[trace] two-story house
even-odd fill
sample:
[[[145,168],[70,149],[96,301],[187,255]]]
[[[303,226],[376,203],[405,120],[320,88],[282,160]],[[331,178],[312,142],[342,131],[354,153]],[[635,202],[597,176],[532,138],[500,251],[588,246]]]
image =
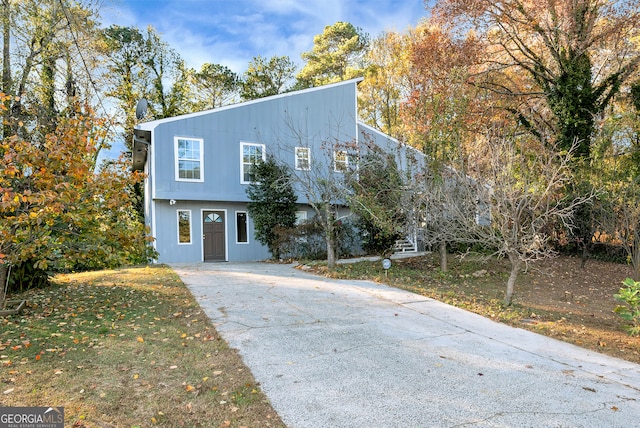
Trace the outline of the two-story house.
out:
[[[357,85],[361,78],[328,85],[282,94],[205,111],[142,123],[136,127],[133,152],[133,168],[145,171],[145,220],[151,231],[160,262],[243,261],[261,260],[269,257],[268,248],[255,240],[252,218],[248,215],[246,189],[250,181],[250,171],[254,162],[262,160],[269,154],[292,166],[294,171],[304,171],[326,154],[327,142],[343,142],[357,145],[364,132],[382,148],[398,148],[398,142],[357,120]],[[336,148],[333,154],[333,167],[337,173],[349,162],[346,153]],[[299,194],[300,218],[314,216],[303,195]]]

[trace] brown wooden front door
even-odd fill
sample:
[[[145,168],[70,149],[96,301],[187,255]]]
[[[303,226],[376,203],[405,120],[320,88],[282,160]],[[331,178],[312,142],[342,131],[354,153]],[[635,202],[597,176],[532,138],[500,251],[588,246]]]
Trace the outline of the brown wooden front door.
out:
[[[203,237],[204,261],[226,261],[225,219],[225,215],[224,211],[203,211]]]

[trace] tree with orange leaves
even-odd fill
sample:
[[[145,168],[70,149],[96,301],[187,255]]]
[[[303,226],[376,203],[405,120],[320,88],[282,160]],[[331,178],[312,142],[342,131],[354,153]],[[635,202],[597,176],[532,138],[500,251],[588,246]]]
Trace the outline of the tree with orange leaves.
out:
[[[104,124],[87,109],[70,116],[59,118],[55,130],[47,134],[42,142],[33,142],[17,135],[3,138],[0,144],[0,155],[4,159],[0,166],[0,276],[0,307],[4,301],[4,293],[11,267],[27,264],[42,272],[49,272],[118,266],[122,264],[146,262],[150,254],[145,238],[144,227],[136,216],[131,186],[143,178],[138,174],[128,172],[128,164],[123,161],[112,163],[95,173],[94,168],[95,155],[104,135]],[[1,106],[8,97],[1,94]]]
[[[577,143],[576,158],[589,161],[596,119],[637,73],[640,62],[640,50],[633,40],[640,35],[640,4],[635,0],[511,0],[496,2],[489,0],[438,0],[432,12],[440,21],[450,23],[465,31],[472,28],[485,45],[483,86],[495,92],[513,99],[510,109],[520,123],[545,144],[565,152]]]
[[[477,108],[478,90],[470,84],[471,74],[477,58],[479,46],[473,34],[463,37],[457,37],[446,28],[432,21],[422,21],[408,36],[410,40],[408,44],[410,64],[409,71],[410,90],[407,100],[401,106],[401,115],[406,138],[410,144],[424,152],[435,162],[452,166],[460,161],[464,162],[465,147],[474,127],[472,123],[479,123],[482,116]]]

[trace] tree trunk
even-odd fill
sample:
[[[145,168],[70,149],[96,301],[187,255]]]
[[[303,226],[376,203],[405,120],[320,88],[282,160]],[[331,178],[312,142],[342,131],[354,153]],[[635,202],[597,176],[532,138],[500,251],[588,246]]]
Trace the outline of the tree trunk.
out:
[[[8,278],[8,267],[6,263],[0,263],[0,310],[4,310],[6,299],[6,286]]]
[[[335,244],[335,217],[330,210],[327,214],[326,221],[327,221],[325,234],[327,250],[327,266],[329,269],[333,269],[336,263]]]
[[[11,28],[10,5],[9,0],[2,0],[3,12],[3,20],[2,24],[3,28],[3,60],[2,83],[1,91],[7,94],[11,94],[11,79],[10,42]]]
[[[636,227],[636,232],[634,235],[633,246],[631,249],[631,259],[633,270],[632,276],[635,281],[640,281],[640,237],[638,233],[640,229],[640,223]]]
[[[509,254],[509,259],[511,263],[511,270],[510,275],[507,282],[507,287],[504,304],[508,306],[512,304],[512,300],[514,292],[514,288],[517,277],[520,271],[522,265],[522,261],[517,255],[513,255]]]
[[[440,265],[440,267],[442,272],[447,272],[448,268],[447,263],[447,256],[446,241],[442,240],[439,245]]]
[[[10,5],[9,0],[3,0],[2,4],[3,8],[3,20],[2,24],[3,28],[3,58],[2,81],[2,87],[0,91],[8,95],[12,94],[10,58]],[[3,126],[2,124],[3,133],[2,137],[5,138],[9,137],[11,132],[11,127],[9,126],[10,112],[10,103],[7,103],[7,108],[6,112],[3,116]]]
[[[589,253],[588,248],[586,244],[582,244],[581,263],[581,269],[584,269],[589,258]]]

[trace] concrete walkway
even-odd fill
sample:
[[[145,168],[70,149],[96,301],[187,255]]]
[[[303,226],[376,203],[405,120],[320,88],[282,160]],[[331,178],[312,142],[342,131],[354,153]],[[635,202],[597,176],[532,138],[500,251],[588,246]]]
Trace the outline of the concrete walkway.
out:
[[[172,264],[230,346],[237,348],[279,415],[289,428],[396,427],[630,427],[640,424],[640,366],[599,354],[523,330],[510,327],[424,297],[367,281],[331,280],[306,273],[287,265],[255,263]]]

